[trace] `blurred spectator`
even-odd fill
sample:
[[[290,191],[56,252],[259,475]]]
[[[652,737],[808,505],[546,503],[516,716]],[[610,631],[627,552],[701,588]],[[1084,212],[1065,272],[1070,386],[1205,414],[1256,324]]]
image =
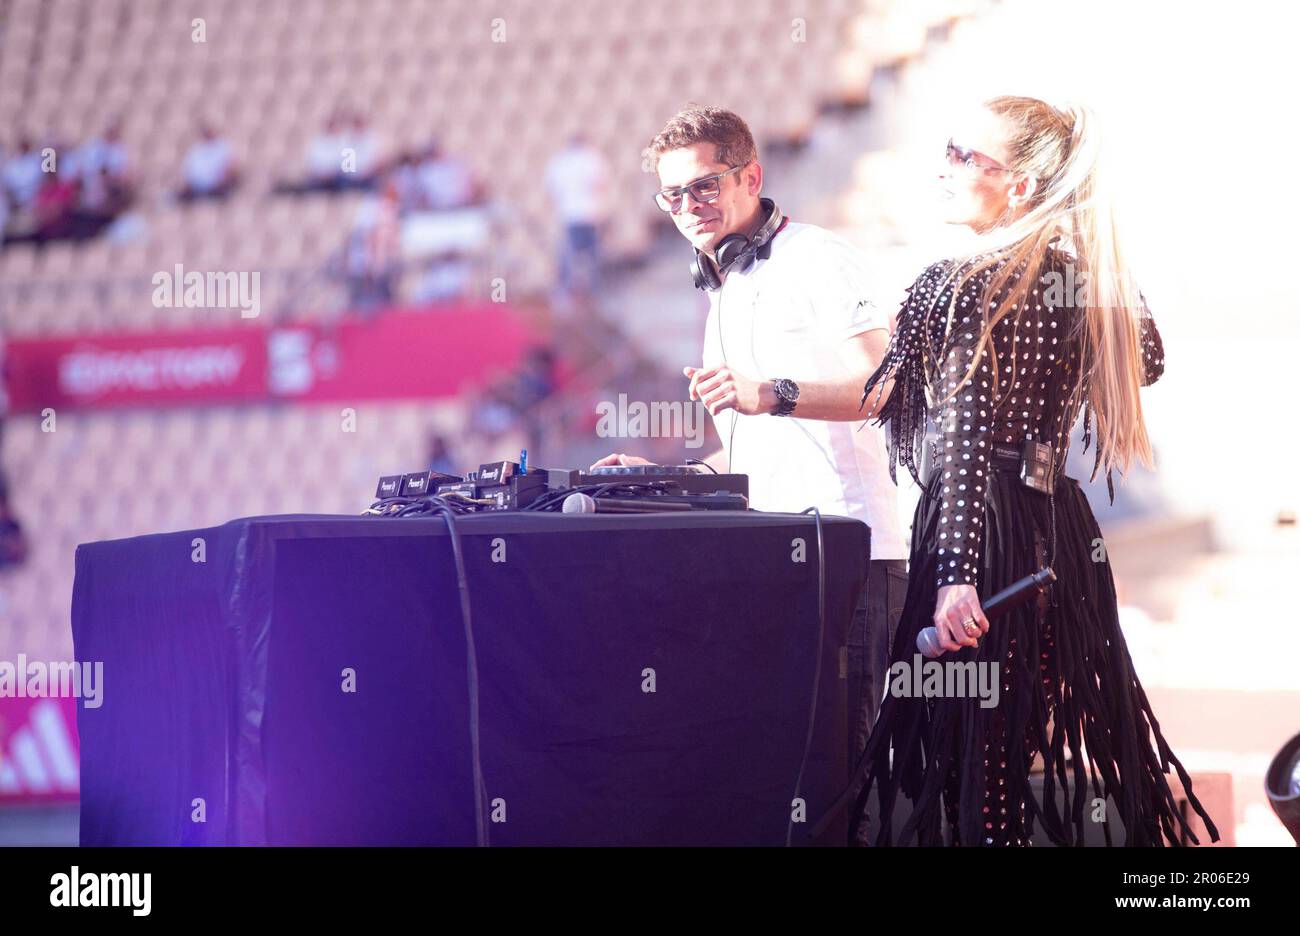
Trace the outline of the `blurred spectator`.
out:
[[[475,433],[489,448],[509,432],[517,427],[518,420],[510,385],[507,380],[497,380],[487,385],[471,400],[469,421]]]
[[[342,276],[347,283],[350,309],[368,311],[391,306],[395,298],[397,277],[400,272],[400,225],[396,194],[391,184],[381,196],[369,198],[359,206],[352,228],[344,245],[340,262]]]
[[[356,111],[351,118],[351,126],[346,145],[353,159],[349,163],[355,170],[345,174],[345,185],[349,187],[359,187],[371,185],[381,170],[381,148],[378,135],[370,126],[368,121],[362,113]]]
[[[444,153],[436,143],[430,143],[426,148],[419,163],[418,172],[419,185],[422,198],[421,208],[432,210],[454,209],[470,205],[478,200],[478,186],[467,165],[461,160]]]
[[[531,349],[525,357],[516,378],[517,398],[521,409],[527,411],[550,396],[555,391],[557,382],[555,352],[551,347],[539,345]]]
[[[396,188],[402,213],[455,209],[470,206],[481,200],[481,188],[468,167],[463,161],[443,152],[436,143],[431,143],[422,151],[407,151],[397,160],[390,173],[389,181]]]
[[[95,236],[131,205],[135,194],[134,184],[130,174],[127,154],[122,139],[121,121],[113,121],[100,138],[94,139],[75,150],[70,165],[64,166],[78,182],[79,192],[73,220],[73,237],[84,238]]]
[[[75,150],[71,157],[71,164],[65,164],[63,168],[82,180],[103,177],[116,188],[124,190],[131,188],[128,156],[122,140],[122,127],[120,121],[113,121],[105,131],[102,137],[91,140]]]
[[[552,396],[557,387],[556,358],[552,347],[536,346],[526,356],[515,378],[515,399],[521,424],[529,449],[540,453],[543,449],[545,421],[541,409],[541,404]]]
[[[529,350],[514,372],[496,376],[471,399],[469,423],[476,437],[475,445],[489,451],[508,433],[521,433],[530,452],[542,453],[543,449],[545,420],[541,405],[555,394],[558,386],[557,361],[553,348],[539,345]]]
[[[22,529],[12,511],[9,500],[9,490],[3,462],[3,442],[5,423],[8,412],[8,399],[5,383],[5,352],[3,335],[0,333],[0,568],[10,565],[20,564],[26,557],[27,547]]]
[[[446,437],[438,432],[430,432],[428,439],[428,448],[427,465],[429,470],[451,475],[462,475],[457,469]]]
[[[329,118],[323,131],[312,140],[307,150],[307,178],[301,190],[329,190],[339,187],[343,170],[344,151],[348,145],[348,138],[344,131],[344,120],[342,114],[336,113]]]
[[[31,208],[35,239],[39,241],[46,241],[70,237],[74,234],[74,212],[78,196],[78,185],[66,172],[57,172],[44,173],[44,182],[32,203]]]
[[[400,210],[403,214],[420,210],[424,207],[424,194],[419,169],[419,161],[415,152],[408,149],[398,157],[390,171],[388,181],[395,193]]]
[[[350,118],[341,110],[331,115],[324,129],[309,144],[306,155],[306,178],[300,182],[284,181],[277,185],[276,191],[284,193],[326,192],[373,188],[381,170],[378,138],[368,127],[364,117],[358,114]]]
[[[203,198],[223,198],[230,193],[238,182],[238,168],[229,142],[219,137],[211,125],[205,124],[200,127],[200,137],[185,154],[183,165],[183,185],[178,194],[183,201]]]
[[[42,156],[40,150],[29,138],[23,137],[16,148],[14,154],[5,160],[3,171],[3,184],[9,195],[15,209],[22,210],[31,205],[43,183]]]
[[[418,273],[407,298],[412,303],[425,304],[461,298],[466,294],[472,281],[475,254],[483,248],[483,218],[468,218],[460,214],[441,214],[477,204],[481,201],[481,188],[467,165],[461,160],[443,152],[436,143],[431,143],[421,151],[406,151],[389,172],[388,182],[394,193],[403,216],[403,241],[409,252],[410,267]]]
[[[7,486],[2,455],[3,449],[3,433],[5,421],[8,415],[9,399],[7,391],[7,376],[5,342],[4,334],[0,331],[0,498],[7,496]]]
[[[279,182],[276,190],[283,192],[315,191],[364,186],[377,179],[382,180],[380,196],[361,205],[340,253],[331,262],[333,273],[346,281],[350,308],[364,312],[402,301],[425,304],[464,297],[472,281],[477,253],[485,248],[489,223],[484,213],[453,211],[481,203],[483,190],[464,161],[444,153],[436,144],[404,151],[387,165],[380,158],[380,142],[362,115],[337,112],[308,150],[309,179],[304,183]],[[342,154],[351,149],[355,157],[356,173],[342,172]],[[406,295],[397,296],[401,274],[410,273]]]
[[[21,565],[27,557],[28,547],[23,529],[17,518],[12,512],[6,495],[0,495],[0,569],[10,566]]]
[[[88,171],[84,166],[79,188],[79,195],[73,215],[72,236],[78,238],[89,238],[98,234],[112,223],[130,204],[133,199],[133,188],[121,177],[112,175],[106,167]]]
[[[135,195],[119,125],[115,121],[103,135],[46,164],[39,152],[24,141],[20,156],[6,162],[4,168],[4,192],[0,193],[0,230],[7,242],[86,238],[98,234],[129,206]],[[33,178],[37,186],[29,198],[27,193]],[[47,164],[51,171],[42,171]]]
[[[547,167],[545,175],[546,184],[564,230],[558,260],[560,293],[565,296],[578,292],[591,295],[597,287],[600,259],[598,240],[600,223],[604,220],[607,203],[608,168],[603,156],[580,135],[575,135],[567,146],[553,157]]]

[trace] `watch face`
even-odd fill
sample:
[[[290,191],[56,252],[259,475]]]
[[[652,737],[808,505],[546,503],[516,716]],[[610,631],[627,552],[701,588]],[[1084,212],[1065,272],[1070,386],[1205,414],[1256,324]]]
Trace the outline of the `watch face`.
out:
[[[794,381],[787,379],[782,379],[778,384],[776,388],[778,393],[782,398],[792,402],[798,401],[799,395],[799,387]]]

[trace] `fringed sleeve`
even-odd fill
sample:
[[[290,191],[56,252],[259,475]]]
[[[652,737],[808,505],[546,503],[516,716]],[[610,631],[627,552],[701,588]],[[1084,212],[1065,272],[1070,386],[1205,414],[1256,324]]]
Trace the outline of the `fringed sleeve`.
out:
[[[878,401],[886,383],[892,379],[894,383],[884,407],[875,415],[875,424],[888,427],[889,472],[892,480],[897,484],[896,465],[904,464],[924,495],[925,487],[920,478],[918,465],[923,457],[925,437],[930,419],[927,398],[927,359],[932,356],[930,314],[947,271],[947,263],[937,263],[926,269],[907,290],[908,294],[900,309],[895,330],[881,364],[865,383],[861,406],[875,393],[874,401]]]
[[[1083,446],[1082,451],[1086,452],[1092,441],[1091,429],[1092,413],[1092,406],[1085,394],[1084,421],[1082,437]],[[1112,469],[1108,468],[1106,474],[1109,502],[1112,506],[1114,501],[1114,487],[1112,473]],[[1094,447],[1096,453],[1091,477],[1095,478],[1096,474],[1100,467],[1101,461],[1101,455],[1100,444]]]
[[[1155,383],[1164,373],[1164,352],[1162,340],[1144,296],[1139,293],[1141,303],[1140,342],[1143,364],[1143,375],[1142,386],[1148,386]]]

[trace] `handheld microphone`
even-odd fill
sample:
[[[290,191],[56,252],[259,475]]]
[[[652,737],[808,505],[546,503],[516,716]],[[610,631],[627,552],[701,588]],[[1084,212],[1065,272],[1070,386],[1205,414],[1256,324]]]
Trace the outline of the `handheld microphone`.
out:
[[[654,498],[643,499],[611,497],[594,498],[582,492],[574,492],[564,499],[562,509],[563,514],[623,513],[655,513],[669,511],[692,510],[689,504],[672,501],[657,502]]]
[[[1044,567],[1038,571],[1015,582],[1000,591],[982,605],[985,617],[991,620],[1038,597],[1057,578],[1051,567]],[[917,649],[928,658],[933,659],[942,655],[945,651],[939,643],[936,627],[932,626],[924,629],[918,634],[916,642]]]
[[[1045,566],[1038,571],[1015,582],[997,593],[981,606],[986,618],[993,619],[1002,615],[1036,597],[1058,578],[1053,570]],[[865,761],[859,760],[858,766],[851,771],[855,778],[813,828],[809,836],[810,841],[815,840],[826,831],[832,821],[849,802],[853,795],[854,785],[864,769]],[[932,626],[921,631],[916,639],[917,650],[932,660],[946,652],[939,646],[936,628]]]

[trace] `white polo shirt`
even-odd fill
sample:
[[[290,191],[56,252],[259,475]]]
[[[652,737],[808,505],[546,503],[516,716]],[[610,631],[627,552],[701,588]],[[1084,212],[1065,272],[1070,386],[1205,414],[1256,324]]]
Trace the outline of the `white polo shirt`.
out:
[[[758,380],[788,378],[798,382],[840,379],[851,375],[839,356],[839,346],[847,339],[876,328],[890,329],[890,319],[869,300],[869,276],[862,256],[848,241],[818,226],[790,222],[773,238],[770,258],[757,260],[746,270],[729,272],[721,289],[709,293],[710,309],[706,325],[703,361],[705,368],[726,364],[739,373]],[[733,472],[749,475],[750,507],[771,512],[798,512],[815,505],[823,514],[856,517],[872,528],[871,559],[906,559],[908,555],[900,529],[895,485],[889,476],[884,429],[859,421],[839,422],[798,418],[794,416],[738,415],[734,409],[725,409],[713,418]],[[857,374],[863,384],[870,375]]]

